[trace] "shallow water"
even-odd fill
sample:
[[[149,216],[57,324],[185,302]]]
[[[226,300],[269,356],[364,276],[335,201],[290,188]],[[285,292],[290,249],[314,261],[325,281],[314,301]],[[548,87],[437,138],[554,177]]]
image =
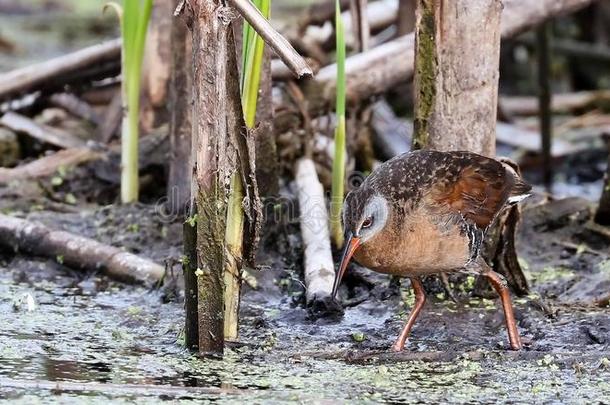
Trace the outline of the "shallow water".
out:
[[[203,360],[188,353],[181,347],[182,305],[177,303],[161,304],[161,292],[117,284],[97,276],[75,274],[53,262],[6,258],[0,268],[0,308],[4,325],[0,332],[0,399],[23,403],[51,402],[74,403],[124,402],[149,403],[181,399],[213,399],[228,403],[246,399],[250,402],[317,401],[337,399],[379,402],[419,403],[423,402],[488,403],[500,401],[560,403],[571,402],[610,401],[610,364],[606,360],[608,345],[584,344],[579,331],[586,324],[603,325],[608,315],[606,310],[566,313],[553,320],[544,319],[540,314],[519,304],[517,312],[524,336],[536,339],[529,349],[530,357],[513,360],[513,355],[497,347],[505,344],[501,319],[493,301],[473,300],[463,307],[432,300],[414,331],[408,350],[430,353],[444,351],[456,354],[450,361],[397,361],[383,356],[356,363],[350,356],[387,348],[401,324],[387,308],[399,305],[395,298],[382,305],[374,300],[348,309],[341,321],[311,320],[304,309],[292,306],[291,301],[278,294],[270,294],[271,299],[263,305],[262,292],[246,294],[243,316],[242,339],[244,346],[228,349],[224,360]],[[32,312],[14,302],[28,292],[37,303]],[[39,386],[50,382],[68,384],[60,390]],[[146,392],[132,390],[123,384],[146,385]],[[365,341],[358,343],[352,337],[353,332],[362,332]],[[94,384],[89,391],[76,383]],[[223,390],[211,394],[208,389]]]

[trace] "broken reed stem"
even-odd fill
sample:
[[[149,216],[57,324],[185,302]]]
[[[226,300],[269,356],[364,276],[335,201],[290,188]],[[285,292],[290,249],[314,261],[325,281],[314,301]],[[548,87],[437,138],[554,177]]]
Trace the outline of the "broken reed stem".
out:
[[[227,220],[225,236],[228,254],[224,274],[224,297],[225,307],[224,328],[225,340],[237,340],[238,336],[240,291],[243,256],[244,226],[244,211],[243,207],[244,189],[241,178],[241,173],[239,169],[232,174],[227,214]],[[245,123],[248,130],[252,130],[256,123],[257,104],[263,60],[265,42],[249,23],[245,22],[243,26],[241,91],[242,107]],[[257,0],[255,4],[256,10],[260,10],[264,18],[268,20],[270,13],[270,0]]]
[[[312,76],[313,72],[303,57],[301,57],[287,40],[271,26],[269,22],[251,1],[247,0],[230,0],[230,2],[240,13],[244,18],[284,62],[291,70],[298,79],[304,76]]]
[[[244,211],[242,206],[244,195],[243,187],[239,173],[237,172],[232,175],[227,213],[225,237],[227,252],[224,274],[224,308],[225,312],[224,321],[224,330],[225,340],[237,340],[238,336],[238,318],[241,283],[241,271],[243,256]]]
[[[300,215],[300,225],[304,249],[304,276],[306,288],[306,303],[311,305],[318,301],[322,302],[330,297],[334,279],[334,265],[330,242],[328,212],[325,205],[324,189],[318,178],[314,162],[308,158],[302,158],[296,162],[295,175],[295,180],[297,187]]]

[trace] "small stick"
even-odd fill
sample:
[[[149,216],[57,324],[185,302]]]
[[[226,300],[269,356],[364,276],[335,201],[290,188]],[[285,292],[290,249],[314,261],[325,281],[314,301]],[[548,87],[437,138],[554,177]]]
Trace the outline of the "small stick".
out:
[[[248,0],[230,0],[230,2],[251,25],[255,30],[276,53],[299,79],[304,76],[312,76],[313,72],[303,57],[301,57],[287,40],[271,26],[271,24],[265,19],[257,8]]]

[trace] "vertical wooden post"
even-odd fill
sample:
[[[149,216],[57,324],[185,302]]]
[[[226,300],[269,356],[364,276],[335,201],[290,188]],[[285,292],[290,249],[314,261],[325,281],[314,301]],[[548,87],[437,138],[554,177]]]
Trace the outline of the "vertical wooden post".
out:
[[[426,147],[438,150],[467,150],[490,156],[495,156],[495,131],[499,73],[500,19],[502,5],[500,0],[418,0],[416,17],[415,94],[414,148]]]
[[[170,109],[170,153],[169,174],[167,188],[167,210],[173,214],[184,214],[191,199],[192,164],[191,159],[191,149],[192,145],[191,134],[193,129],[191,119],[193,106],[192,87],[192,44],[185,21],[180,18],[173,18],[171,36],[171,83],[169,95]],[[176,8],[181,0],[173,0]]]
[[[543,181],[547,190],[551,193],[552,185],[552,159],[551,161],[552,131],[551,98],[550,77],[550,66],[551,52],[549,43],[551,34],[551,22],[545,22],[536,30],[538,59],[538,86],[540,133],[542,138],[543,172]]]
[[[416,18],[414,87],[415,91],[415,111],[413,148],[427,148],[444,151],[457,150],[467,150],[495,158],[495,133],[497,114],[498,80],[499,76],[500,20],[502,5],[500,0],[417,0]],[[495,270],[503,274],[518,293],[527,293],[527,285],[514,250],[514,235],[519,216],[518,207],[513,207],[498,218],[496,223],[487,233],[483,255]]]
[[[167,104],[171,71],[172,51],[171,39],[172,25],[172,17],[175,7],[175,0],[154,0],[149,28],[147,36],[143,68],[141,115],[142,113],[141,124],[144,133],[167,121],[168,117]]]
[[[185,329],[184,333],[185,339],[185,346],[190,350],[197,350],[199,343],[198,314],[198,308],[197,267],[198,263],[197,256],[197,238],[196,217],[194,213],[183,225],[183,234],[184,254],[182,260],[182,265],[184,277],[185,291]]]
[[[416,0],[399,0],[398,16],[397,29],[397,36],[402,36],[412,32],[415,30],[415,16]]]
[[[193,142],[195,169],[194,181],[197,211],[197,253],[199,348],[200,354],[217,354],[223,352],[224,340],[224,271],[226,259],[225,233],[227,212],[228,185],[236,164],[235,150],[230,141],[237,138],[233,105],[239,102],[239,90],[235,101],[236,73],[230,70],[238,68],[229,63],[230,58],[235,62],[234,47],[229,31],[234,12],[219,0],[194,0],[183,3],[189,18],[189,25],[192,31],[194,108],[193,113]]]
[[[605,133],[604,139],[606,143],[608,154],[608,159],[606,172],[603,185],[602,194],[600,200],[599,205],[594,218],[594,221],[599,224],[602,225],[610,226],[610,135]]]

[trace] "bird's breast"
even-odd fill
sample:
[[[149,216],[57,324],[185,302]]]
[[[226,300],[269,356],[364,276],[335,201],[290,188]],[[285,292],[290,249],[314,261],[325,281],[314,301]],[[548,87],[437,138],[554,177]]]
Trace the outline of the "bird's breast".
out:
[[[404,276],[421,275],[458,270],[463,267],[470,258],[469,243],[468,235],[461,231],[460,226],[453,221],[440,219],[421,212],[417,212],[404,219],[394,231],[382,231],[369,241],[365,243],[356,251],[355,258],[360,264],[371,269],[379,272]]]

